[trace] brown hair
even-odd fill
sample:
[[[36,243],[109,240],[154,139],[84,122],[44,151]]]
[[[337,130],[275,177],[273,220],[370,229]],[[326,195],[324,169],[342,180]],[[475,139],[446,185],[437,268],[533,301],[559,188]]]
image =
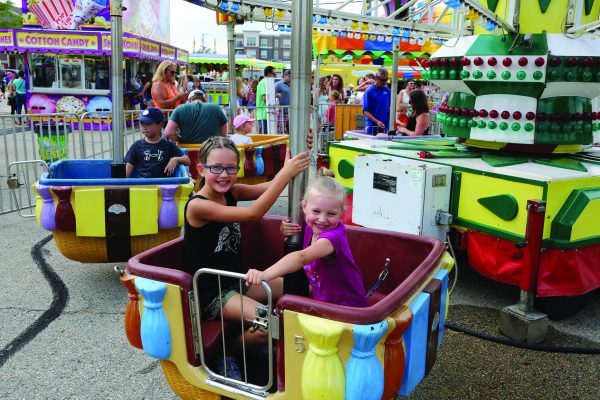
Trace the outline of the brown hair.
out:
[[[427,98],[425,94],[422,90],[415,89],[409,94],[409,98],[410,104],[414,112],[414,115],[417,116],[423,113],[428,113],[429,111],[428,105]]]
[[[240,155],[235,143],[228,138],[220,136],[212,136],[204,141],[198,155],[198,160],[199,164],[206,164],[208,156],[213,150],[218,149],[228,149],[234,152],[237,158],[238,165],[240,160]],[[204,184],[204,179],[201,177],[199,180],[199,187],[201,188]]]

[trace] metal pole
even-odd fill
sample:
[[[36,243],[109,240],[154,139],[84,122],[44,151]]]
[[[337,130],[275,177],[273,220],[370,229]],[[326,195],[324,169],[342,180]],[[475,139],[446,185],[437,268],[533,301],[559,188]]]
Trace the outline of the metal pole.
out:
[[[321,149],[319,148],[320,144],[320,137],[321,135],[319,123],[319,108],[320,86],[320,73],[319,68],[321,64],[322,60],[322,56],[319,54],[316,59],[314,75],[313,76],[313,125],[314,129],[313,134],[313,145],[312,152],[315,160],[318,156],[318,154]]]
[[[122,164],[124,161],[124,138],[123,131],[124,127],[123,92],[123,63],[122,40],[123,36],[122,29],[122,13],[123,9],[121,0],[110,1],[111,33],[111,86],[112,108],[112,119],[113,141],[112,158],[114,164]]]
[[[523,252],[523,268],[521,274],[520,289],[521,289],[519,305],[523,311],[533,311],[533,304],[537,290],[538,276],[541,259],[546,203],[544,200],[528,200],[527,205],[528,218]]]
[[[312,26],[313,2],[294,0],[292,4],[292,33],[290,99],[290,143],[292,156],[307,150],[306,137],[310,128],[310,112],[312,49]],[[301,200],[306,189],[307,173],[303,172],[291,181],[289,185],[288,206],[288,214],[292,222],[299,223],[302,217],[301,207]],[[284,278],[284,292],[308,296],[308,289],[306,275],[296,273]],[[300,234],[286,240],[286,252],[300,250],[302,246],[302,239]]]
[[[230,127],[232,133],[233,131],[232,126],[234,117],[236,116],[237,102],[237,92],[235,70],[236,72],[235,53],[235,23],[227,23],[228,57],[229,79],[229,98],[230,120]]]
[[[398,75],[399,53],[399,42],[394,44],[393,51],[393,60],[391,82],[391,98],[390,105],[389,126],[389,130],[393,130],[395,125],[396,115],[397,90],[398,84]]]

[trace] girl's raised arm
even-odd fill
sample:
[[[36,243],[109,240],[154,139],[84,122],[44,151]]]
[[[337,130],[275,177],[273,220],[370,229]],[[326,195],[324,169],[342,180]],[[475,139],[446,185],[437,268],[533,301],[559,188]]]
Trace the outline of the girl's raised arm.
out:
[[[304,152],[299,154],[295,157],[286,161],[283,167],[256,201],[248,207],[236,207],[221,205],[211,201],[194,200],[189,203],[186,215],[190,223],[194,226],[201,225],[207,221],[222,222],[238,222],[253,221],[262,218],[271,207],[277,199],[290,180],[308,167],[310,163],[310,159],[309,152]],[[247,199],[248,197],[234,185],[232,189],[232,193],[235,198],[239,200]]]

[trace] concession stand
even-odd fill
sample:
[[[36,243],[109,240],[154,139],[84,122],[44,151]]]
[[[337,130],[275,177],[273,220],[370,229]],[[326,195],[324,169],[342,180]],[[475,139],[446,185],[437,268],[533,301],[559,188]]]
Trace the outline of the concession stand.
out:
[[[17,63],[24,69],[27,86],[27,113],[80,113],[98,111],[112,111],[111,78],[110,68],[111,42],[108,3],[93,16],[80,26],[69,24],[68,11],[61,14],[52,13],[45,15],[39,6],[51,7],[64,2],[47,0],[34,2],[23,0],[23,29],[0,29],[0,51],[8,52],[19,59]],[[188,65],[188,52],[168,45],[168,34],[160,36],[161,29],[156,29],[152,36],[131,19],[125,19],[123,39],[123,92],[125,109],[134,109],[133,97],[138,91],[136,77],[146,75],[151,78],[158,64],[165,59],[181,65]],[[123,1],[129,5],[126,15],[135,11],[138,6],[132,2]],[[162,7],[155,9],[157,18],[167,0],[158,2]]]

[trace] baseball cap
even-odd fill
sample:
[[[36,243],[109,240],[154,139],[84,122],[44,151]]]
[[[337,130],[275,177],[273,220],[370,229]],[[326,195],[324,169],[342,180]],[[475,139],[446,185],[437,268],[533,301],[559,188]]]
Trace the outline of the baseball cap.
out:
[[[142,112],[139,118],[139,122],[149,124],[159,124],[163,122],[164,116],[161,110],[157,108],[153,107],[149,107]]]
[[[236,116],[233,122],[234,128],[237,129],[243,124],[250,121],[250,122],[254,122],[256,120],[245,115],[239,115],[237,116]]]
[[[195,98],[201,98],[203,94],[202,90],[196,89],[190,92],[188,96],[188,100],[191,100]]]

